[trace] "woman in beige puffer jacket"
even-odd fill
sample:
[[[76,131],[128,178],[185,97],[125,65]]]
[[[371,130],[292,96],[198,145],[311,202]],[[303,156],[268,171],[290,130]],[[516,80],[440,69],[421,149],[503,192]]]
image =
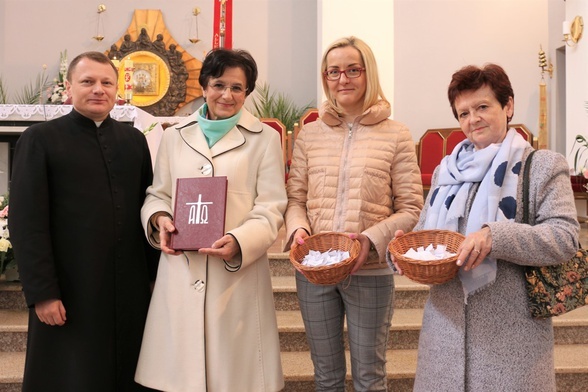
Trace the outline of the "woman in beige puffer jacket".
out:
[[[413,140],[407,127],[389,118],[391,111],[380,87],[375,59],[369,47],[355,36],[336,41],[325,52],[322,63],[323,87],[328,99],[319,110],[319,120],[303,127],[296,140],[287,187],[288,205],[286,214],[287,248],[312,234],[329,231],[349,233],[361,242],[361,251],[350,281],[329,286],[312,284],[297,271],[297,291],[315,370],[316,391],[344,391],[346,369],[343,339],[343,321],[346,315],[348,329],[354,387],[356,391],[386,391],[386,349],[392,314],[394,284],[392,271],[385,262],[386,247],[398,228],[409,232],[416,223],[423,205],[422,188]]]

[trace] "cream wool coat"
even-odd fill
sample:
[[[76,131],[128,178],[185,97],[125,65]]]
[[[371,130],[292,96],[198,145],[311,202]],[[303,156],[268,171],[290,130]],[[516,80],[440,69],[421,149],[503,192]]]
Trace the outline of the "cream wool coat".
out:
[[[230,260],[231,264],[243,263],[237,272],[228,272],[222,260],[191,252],[176,257],[162,253],[156,282],[147,321],[135,380],[144,385],[164,391],[255,392],[281,390],[284,385],[280,357],[280,351],[268,260],[266,253],[277,237],[287,202],[284,183],[284,167],[278,133],[260,122],[244,109],[239,123],[210,150],[193,114],[182,124],[166,130],[158,152],[153,184],[148,190],[141,217],[147,236],[153,245],[157,247],[158,235],[149,223],[149,218],[158,211],[173,212],[176,178],[203,176],[200,167],[212,163],[215,176],[228,176],[227,207],[225,231],[235,237],[241,248],[242,260]]]
[[[360,273],[366,270],[388,268],[385,258],[387,245],[393,237],[396,230],[410,231],[416,223],[423,204],[421,177],[416,158],[414,143],[408,128],[399,122],[388,119],[391,113],[389,105],[384,101],[379,101],[356,120],[351,129],[333,112],[327,111],[325,103],[319,111],[320,117],[317,121],[305,125],[296,139],[287,187],[289,200],[286,216],[287,238],[291,239],[293,232],[302,227],[312,234],[328,231],[362,233],[368,237],[378,252],[371,252]]]

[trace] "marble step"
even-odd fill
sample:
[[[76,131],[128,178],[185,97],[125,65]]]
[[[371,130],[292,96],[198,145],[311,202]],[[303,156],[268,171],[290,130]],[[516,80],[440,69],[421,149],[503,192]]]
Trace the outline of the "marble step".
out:
[[[423,313],[423,309],[396,309],[393,316],[388,343],[388,349],[400,350],[405,349],[417,349]],[[554,340],[556,345],[568,345],[579,344],[588,345],[588,306],[587,306],[553,319],[554,331]],[[302,318],[299,311],[277,311],[277,317],[281,348],[282,352],[303,351],[309,351]],[[345,326],[345,345],[348,350],[347,330]],[[586,355],[588,364],[588,351]]]
[[[313,367],[309,352],[300,351],[298,352],[282,352],[281,354],[283,371],[286,383],[286,385],[282,392],[309,392],[314,391],[313,372]],[[387,368],[388,390],[398,392],[408,392],[412,391],[417,359],[417,350],[392,350],[387,352]],[[353,391],[351,380],[349,353],[347,350],[346,354],[347,360],[347,383],[346,390]]]
[[[26,351],[28,312],[21,310],[0,310],[0,352],[15,351]],[[418,336],[420,329],[420,321],[422,317],[422,311],[417,309],[402,309],[395,312],[391,329],[390,348],[398,349],[409,348],[418,348]],[[282,351],[309,351],[302,319],[299,311],[277,311],[277,318]]]
[[[395,308],[419,308],[424,306],[428,293],[428,287],[411,281],[407,278],[403,276],[395,276],[395,283],[396,287],[395,296]],[[277,310],[298,310],[299,308],[296,293],[295,275],[275,275],[271,277],[274,290],[274,298]],[[0,309],[27,309],[21,284],[19,283],[0,281]],[[284,265],[283,259],[276,264]]]
[[[584,392],[588,390],[588,361],[586,361],[586,353],[588,353],[588,345],[555,345],[555,367],[558,392]],[[286,386],[283,392],[310,392],[314,390],[312,361],[308,352],[282,352],[282,359],[283,370],[286,381]],[[417,350],[390,350],[387,354],[388,362],[387,367],[388,389],[392,391],[404,392],[412,391],[416,366]],[[24,352],[0,352],[0,391],[5,392],[20,391],[25,356]],[[348,370],[348,385],[351,386],[350,375]],[[349,363],[346,368],[350,369]]]
[[[27,342],[28,318],[28,310],[12,310],[0,309],[0,352],[6,352],[25,351]]]
[[[22,285],[18,282],[8,282],[4,280],[0,280],[0,309],[18,309],[23,310],[27,309],[26,303],[24,297],[22,290]]]
[[[420,330],[422,315],[422,309],[399,309],[394,312],[391,329],[390,337],[388,341],[388,349],[414,349],[418,348],[418,341]],[[304,327],[302,317],[299,311],[277,311],[277,317],[281,348],[281,352],[305,351],[309,350]],[[346,351],[349,350],[346,325],[344,338]]]
[[[428,295],[428,286],[412,282],[407,278],[403,276],[395,276],[395,294],[394,303],[395,309],[419,308],[423,308]],[[272,281],[276,310],[299,310],[298,300],[296,293],[296,285],[294,276],[273,276]]]
[[[396,309],[393,317],[388,348],[397,350],[404,349],[417,349],[423,310],[419,309]],[[0,310],[0,351],[25,351],[26,347],[27,325],[28,312],[23,310]],[[588,305],[565,315],[553,319],[554,326],[555,344],[560,345],[583,344],[588,345]],[[295,310],[283,311],[277,311],[277,319],[280,338],[281,350],[285,352],[300,351],[309,351],[302,319],[300,312]]]
[[[588,362],[586,358],[588,351],[588,345],[555,345],[555,364],[557,392],[588,392]],[[388,361],[387,366],[388,390],[398,392],[408,392],[412,391],[416,367],[417,350],[389,350],[387,354]],[[282,361],[283,369],[286,380],[286,388],[281,392],[310,392],[314,391],[312,363],[308,352],[282,352]],[[352,390],[349,359],[349,354],[347,351],[347,390]]]
[[[289,253],[268,253],[268,257],[269,261],[270,269],[272,276],[290,276],[295,274],[295,270],[290,261],[289,260]]]
[[[24,370],[25,354],[24,352],[0,352],[0,392],[20,392],[22,389],[22,379]]]

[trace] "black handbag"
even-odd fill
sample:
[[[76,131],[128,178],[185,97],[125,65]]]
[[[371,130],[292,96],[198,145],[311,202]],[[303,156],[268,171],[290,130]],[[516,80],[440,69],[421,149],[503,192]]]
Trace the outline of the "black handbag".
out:
[[[561,264],[551,266],[537,267],[527,266],[525,271],[526,279],[526,285],[531,315],[536,318],[546,318],[560,315],[588,304],[588,251],[580,247],[574,256],[569,260]],[[523,175],[523,223],[529,223],[529,189],[530,167],[534,149],[527,158]]]

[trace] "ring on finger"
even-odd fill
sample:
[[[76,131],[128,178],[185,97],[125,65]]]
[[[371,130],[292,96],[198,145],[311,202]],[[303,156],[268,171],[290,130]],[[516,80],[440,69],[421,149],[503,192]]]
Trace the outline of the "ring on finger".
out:
[[[478,253],[479,255],[481,252],[481,251],[477,249],[473,249],[473,251]]]

